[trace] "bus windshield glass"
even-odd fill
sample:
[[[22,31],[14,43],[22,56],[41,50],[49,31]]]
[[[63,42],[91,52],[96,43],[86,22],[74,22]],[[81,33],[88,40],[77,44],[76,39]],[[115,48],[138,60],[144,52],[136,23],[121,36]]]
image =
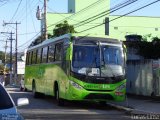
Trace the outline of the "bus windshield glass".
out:
[[[108,77],[112,77],[121,76],[125,74],[124,71],[124,59],[123,48],[119,46],[105,45],[74,45],[73,50],[72,67],[72,71],[77,73],[89,76],[95,76]]]

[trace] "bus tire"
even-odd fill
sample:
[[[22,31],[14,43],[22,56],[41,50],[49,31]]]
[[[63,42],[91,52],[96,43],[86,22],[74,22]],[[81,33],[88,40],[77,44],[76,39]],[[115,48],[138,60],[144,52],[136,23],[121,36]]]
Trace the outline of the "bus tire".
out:
[[[36,85],[34,81],[33,80],[32,87],[32,91],[34,98],[39,98],[40,97],[40,93],[36,92]]]
[[[58,106],[64,106],[64,100],[59,97],[59,89],[58,86],[55,92],[55,96],[57,103]]]

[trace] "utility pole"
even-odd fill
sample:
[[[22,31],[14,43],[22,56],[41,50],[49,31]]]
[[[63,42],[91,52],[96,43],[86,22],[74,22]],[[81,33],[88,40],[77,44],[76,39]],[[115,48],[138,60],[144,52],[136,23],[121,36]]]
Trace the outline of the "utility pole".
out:
[[[14,80],[16,83],[17,77],[17,56],[18,50],[17,50],[18,36],[18,24],[22,24],[20,23],[18,23],[17,21],[14,23],[5,23],[4,21],[4,25],[11,24],[15,24],[16,26],[16,35],[15,48],[15,75],[14,73],[15,77],[14,75]]]
[[[5,73],[6,69],[6,60],[7,54],[6,56],[7,46],[8,48],[7,43],[7,39],[6,41],[2,40],[0,40],[1,41],[6,43],[4,47],[5,48],[5,52],[4,65],[3,74],[3,78],[4,82],[3,80],[5,86],[5,84],[6,72]]]
[[[12,42],[13,40],[12,35],[15,33],[12,33],[12,30],[10,34],[11,36],[9,40],[10,40],[10,84],[12,84]]]
[[[4,49],[5,47],[5,53],[4,66],[4,86],[5,84],[6,72],[6,63],[7,55],[6,54],[8,45],[7,47],[7,39],[6,42]]]
[[[10,42],[10,86],[12,83],[12,44],[13,38],[12,37],[14,33],[11,31],[10,33],[8,32],[0,32],[3,34],[10,34],[10,40],[9,38]]]
[[[44,0],[44,32],[45,40],[48,39],[47,28],[47,0]]]

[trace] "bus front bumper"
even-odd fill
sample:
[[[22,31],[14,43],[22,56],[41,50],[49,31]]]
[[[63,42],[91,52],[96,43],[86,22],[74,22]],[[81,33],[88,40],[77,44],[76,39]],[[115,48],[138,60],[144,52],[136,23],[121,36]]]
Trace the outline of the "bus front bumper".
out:
[[[119,90],[117,92],[117,89],[113,90],[114,91],[108,90],[109,91],[105,90],[106,91],[102,90],[104,91],[98,90],[87,90],[82,87],[76,83],[75,82],[71,82],[69,87],[69,91],[68,94],[69,92],[67,99],[70,100],[82,100],[82,101],[84,100],[89,101],[87,100],[92,101],[118,101],[116,102],[120,101],[118,102],[124,101],[126,97],[125,95],[126,91],[125,89]]]

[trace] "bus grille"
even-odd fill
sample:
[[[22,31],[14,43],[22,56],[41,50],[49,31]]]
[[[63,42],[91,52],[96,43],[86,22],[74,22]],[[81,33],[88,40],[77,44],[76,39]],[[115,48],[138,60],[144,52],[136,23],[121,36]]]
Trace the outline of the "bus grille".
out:
[[[87,99],[102,99],[109,100],[113,100],[113,96],[109,94],[102,94],[92,93],[88,95],[84,98]]]
[[[125,76],[121,76],[111,77],[99,77],[91,76],[81,75],[77,73],[73,72],[71,72],[71,76],[72,76],[84,82],[88,83],[103,84],[114,84],[119,82],[125,80]]]

